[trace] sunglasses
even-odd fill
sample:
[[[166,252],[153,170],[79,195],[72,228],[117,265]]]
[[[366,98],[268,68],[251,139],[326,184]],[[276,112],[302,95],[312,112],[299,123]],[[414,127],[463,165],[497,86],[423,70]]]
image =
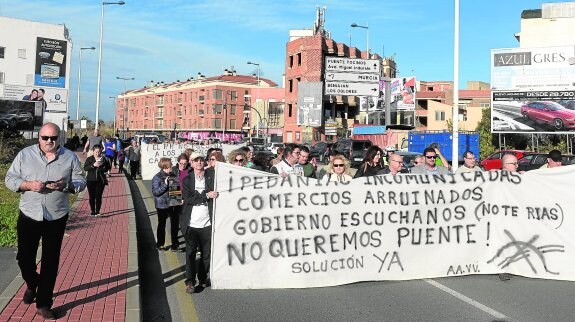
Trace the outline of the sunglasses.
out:
[[[343,164],[333,164],[333,167],[345,167],[345,165]]]
[[[428,159],[436,159],[436,156],[424,156]]]
[[[193,162],[204,162],[204,159],[200,158],[193,160]]]
[[[48,141],[49,139],[54,142],[55,141],[60,137],[58,136],[41,136],[41,139],[44,141]]]
[[[244,161],[243,157],[242,159],[235,159],[235,162],[244,162]]]

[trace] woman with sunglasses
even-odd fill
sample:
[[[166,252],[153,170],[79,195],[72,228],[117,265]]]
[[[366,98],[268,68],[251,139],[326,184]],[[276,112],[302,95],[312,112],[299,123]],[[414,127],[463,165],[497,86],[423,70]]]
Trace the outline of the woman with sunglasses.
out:
[[[208,161],[208,165],[206,169],[209,168],[215,168],[217,162],[225,162],[225,159],[222,153],[222,152],[215,150],[209,154]]]
[[[382,149],[376,145],[375,145],[368,148],[366,152],[362,163],[355,174],[354,178],[370,176],[375,176],[378,172],[384,168],[382,162],[382,157],[384,154]]]
[[[349,172],[349,163],[343,155],[339,154],[333,157],[332,161],[328,164],[327,169],[327,176],[329,182],[349,182],[352,178]]]
[[[240,149],[238,149],[231,151],[228,155],[228,162],[231,164],[236,165],[241,167],[245,167],[247,163],[247,156],[245,152]]]
[[[89,203],[91,211],[91,216],[96,217],[100,216],[100,211],[102,203],[102,197],[105,186],[108,182],[106,174],[112,166],[107,159],[102,154],[102,145],[97,144],[92,147],[92,155],[85,160],[84,169],[86,172],[86,178],[89,197]]]

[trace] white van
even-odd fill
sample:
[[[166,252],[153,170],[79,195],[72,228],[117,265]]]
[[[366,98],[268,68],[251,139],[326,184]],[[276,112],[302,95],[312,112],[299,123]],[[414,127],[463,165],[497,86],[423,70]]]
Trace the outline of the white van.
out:
[[[133,137],[137,140],[137,142],[141,143],[145,138],[146,143],[150,143],[151,140],[154,139],[158,142],[156,143],[163,143],[165,139],[165,136],[161,134],[137,134]]]

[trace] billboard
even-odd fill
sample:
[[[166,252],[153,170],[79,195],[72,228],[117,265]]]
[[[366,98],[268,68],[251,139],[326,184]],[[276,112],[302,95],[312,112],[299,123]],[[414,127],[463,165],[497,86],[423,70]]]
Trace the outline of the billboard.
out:
[[[503,133],[548,133],[552,134],[571,133],[575,130],[575,90],[569,90],[565,91],[492,91],[492,132]]]
[[[297,103],[298,107],[297,112],[297,125],[300,126],[322,127],[322,101],[323,97],[322,92],[322,82],[300,82],[298,85],[298,99]]]
[[[18,131],[34,131],[39,129],[43,123],[43,110],[41,105],[39,102],[16,100],[12,100],[0,99],[0,128],[6,129],[10,129]]]
[[[35,101],[40,102],[44,110],[56,112],[66,112],[67,108],[68,90],[50,87],[35,87],[29,86],[5,85],[3,95],[2,93],[2,98],[10,100],[16,100]]]
[[[491,50],[491,77],[492,101],[491,124],[493,133],[544,133],[551,134],[574,133],[575,127],[575,46],[565,46],[529,48],[495,49]]]
[[[67,41],[47,38],[37,37],[36,59],[34,84],[37,86],[45,86],[65,88],[66,67]]]
[[[381,111],[385,110],[385,90],[386,82],[389,82],[391,97],[390,96],[391,110],[394,111],[405,111],[409,110],[411,111],[415,110],[416,102],[416,93],[417,89],[416,84],[416,76],[407,76],[409,77],[393,78],[388,81],[381,80],[379,84],[379,97],[376,106],[373,110]]]
[[[491,49],[491,90],[524,91],[539,90],[562,89],[566,90],[575,88],[575,45],[569,46],[531,48]]]

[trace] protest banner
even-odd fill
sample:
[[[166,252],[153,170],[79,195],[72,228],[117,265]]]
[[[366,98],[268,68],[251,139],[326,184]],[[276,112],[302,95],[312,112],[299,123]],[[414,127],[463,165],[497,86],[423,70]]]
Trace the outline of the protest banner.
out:
[[[219,196],[216,200],[213,222],[211,279],[213,289],[299,288],[331,286],[363,281],[420,279],[478,274],[510,273],[535,278],[575,281],[575,219],[575,205],[570,186],[575,178],[575,167],[571,166],[529,172],[524,174],[498,171],[465,173],[445,176],[410,175],[362,177],[347,183],[336,183],[294,176],[282,177],[218,162],[216,169],[216,186]]]
[[[206,157],[207,150],[211,148],[221,148],[225,157],[231,151],[240,147],[240,145],[220,144],[181,144],[169,143],[151,144],[141,143],[141,172],[143,180],[151,180],[155,174],[159,171],[158,163],[161,157],[170,157],[173,164],[176,165],[178,156],[187,149],[190,148],[199,153],[203,156]]]

